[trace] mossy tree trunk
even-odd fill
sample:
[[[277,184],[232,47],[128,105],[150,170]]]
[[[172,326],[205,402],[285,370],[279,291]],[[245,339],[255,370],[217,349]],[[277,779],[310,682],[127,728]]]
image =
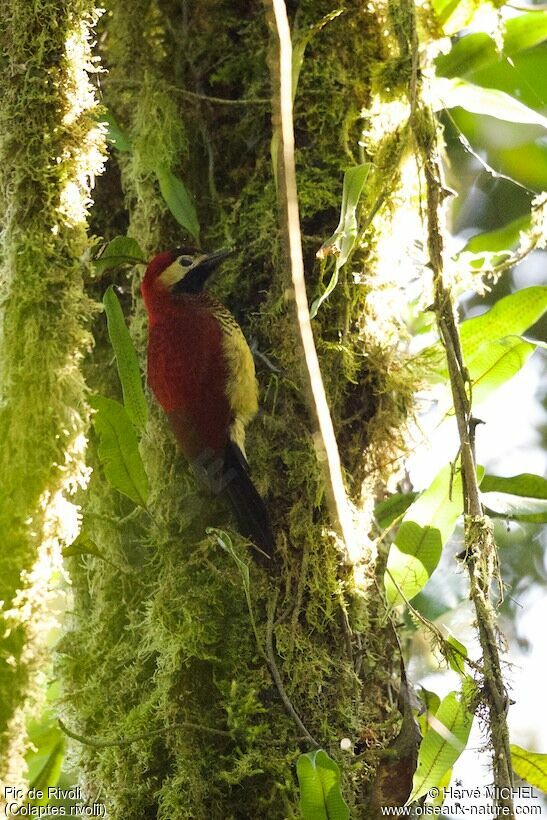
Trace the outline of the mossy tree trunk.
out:
[[[88,461],[95,469],[84,501],[83,527],[106,560],[93,555],[70,559],[75,601],[73,624],[61,643],[59,668],[64,681],[68,724],[95,745],[82,744],[80,757],[90,798],[105,798],[112,818],[282,818],[299,816],[294,760],[311,745],[287,710],[271,672],[273,657],[287,696],[311,736],[342,763],[345,795],[356,817],[376,817],[377,803],[405,802],[417,743],[405,711],[399,646],[381,596],[384,560],[370,539],[372,506],[399,474],[415,376],[404,362],[400,288],[416,273],[407,260],[411,243],[421,236],[420,220],[409,207],[416,192],[415,166],[407,160],[409,134],[402,113],[410,67],[399,57],[393,12],[381,3],[348,2],[343,12],[314,33],[305,52],[296,101],[297,170],[309,295],[324,285],[315,253],[338,222],[344,168],[366,160],[373,164],[361,206],[362,235],[349,272],[319,312],[314,329],[350,496],[358,508],[364,545],[356,565],[349,565],[331,529],[302,382],[289,274],[282,263],[271,153],[269,38],[262,6],[228,0],[194,4],[152,0],[133,3],[110,2],[101,26],[101,55],[109,74],[102,80],[106,104],[130,137],[131,151],[115,151],[97,193],[93,229],[108,238],[119,231],[127,210],[129,231],[149,253],[182,244],[183,237],[160,195],[155,172],[164,167],[180,176],[195,196],[205,248],[231,244],[237,251],[213,285],[253,342],[261,391],[261,413],[249,431],[248,449],[253,475],[269,506],[278,540],[278,557],[269,575],[254,564],[223,506],[202,493],[178,455],[165,421],[155,405],[141,448],[151,485],[149,509],[140,511],[106,484],[92,441]],[[89,387],[115,397],[118,390],[102,316],[95,326],[96,349],[86,364]],[[138,288],[139,272],[116,277],[137,346],[145,358],[145,323]],[[288,4],[295,37],[307,34],[333,7],[321,0]],[[207,527],[218,527],[250,567],[250,609],[240,568]],[[339,751],[342,737],[364,752],[357,763]],[[407,221],[416,228],[406,244],[395,232]],[[378,765],[387,746],[400,748],[387,766]],[[106,283],[97,281],[89,293],[98,298]]]
[[[0,285],[0,531],[3,537],[0,558],[0,782],[16,788],[26,772],[23,757],[26,745],[25,717],[39,690],[37,676],[43,665],[44,637],[50,624],[47,610],[52,572],[59,569],[59,546],[71,524],[76,527],[76,511],[62,495],[83,479],[83,435],[87,418],[84,384],[78,365],[92,343],[88,325],[95,308],[83,288],[83,257],[88,248],[86,217],[91,177],[101,170],[102,135],[90,113],[94,107],[93,90],[84,71],[89,57],[89,31],[95,20],[94,4],[85,0],[44,0],[38,4],[8,0],[0,10],[0,210],[2,223]]]

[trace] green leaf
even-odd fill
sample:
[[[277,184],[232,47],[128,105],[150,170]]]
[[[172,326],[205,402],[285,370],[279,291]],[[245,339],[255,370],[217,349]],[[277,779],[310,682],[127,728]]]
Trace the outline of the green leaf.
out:
[[[387,600],[390,605],[395,606],[413,598],[425,585],[438,564],[442,551],[443,544],[439,529],[428,525],[421,526],[412,521],[403,521],[399,529],[395,543],[391,547],[388,559],[388,565],[385,576],[385,588]]]
[[[300,809],[304,820],[349,820],[349,809],[342,796],[340,770],[335,761],[330,758],[324,750],[320,749],[300,756],[297,762],[297,773],[300,789]]]
[[[92,555],[99,558],[107,563],[119,572],[126,572],[126,569],[117,565],[104,555],[99,549],[94,541],[83,531],[82,531],[76,539],[69,545],[62,550],[62,554],[63,558],[67,558],[84,555]]]
[[[97,546],[95,542],[82,532],[81,532],[79,536],[69,545],[62,549],[63,558],[72,557],[79,555],[90,554],[104,559],[104,556]]]
[[[426,718],[430,715],[435,715],[440,705],[441,701],[440,697],[432,691],[427,689],[420,684],[420,689],[418,692],[418,696],[424,708],[424,725],[421,724],[422,734],[424,734],[429,730],[430,725]]]
[[[460,107],[471,113],[488,116],[514,123],[536,125],[547,128],[547,119],[538,112],[520,102],[512,96],[498,89],[479,86],[458,77],[450,78],[438,77],[434,85],[434,91],[439,101],[437,109]]]
[[[534,286],[520,290],[501,299],[489,310],[477,317],[464,321],[460,327],[460,335],[464,357],[473,383],[473,400],[478,402],[483,400],[502,384],[517,373],[534,350],[537,343],[518,338],[524,331],[540,319],[547,308],[547,286]],[[430,381],[449,379],[440,341],[423,351],[421,355],[424,365],[429,362]]]
[[[498,264],[511,255],[511,251],[519,244],[521,233],[527,231],[532,225],[532,215],[528,213],[494,230],[480,233],[470,238],[460,252],[456,255],[456,259],[465,261],[471,257],[470,266],[474,268],[480,268],[486,263],[493,265]]]
[[[412,492],[410,493],[396,493],[384,501],[377,504],[374,510],[374,514],[380,530],[386,530],[397,518],[403,514],[414,501],[418,494]]]
[[[121,128],[113,115],[110,111],[107,111],[100,115],[100,121],[106,123],[107,127],[106,137],[107,141],[113,145],[118,150],[122,152],[132,152],[132,146],[130,141]]]
[[[462,694],[452,692],[443,699],[435,715],[429,717],[429,728],[420,745],[417,768],[414,775],[412,792],[408,800],[407,805],[417,800],[428,792],[433,786],[438,786],[446,772],[452,767],[466,746],[473,720],[473,714],[469,709],[466,702],[471,683],[467,683]]]
[[[395,605],[411,599],[424,587],[439,561],[443,547],[452,534],[458,518],[463,513],[463,500],[461,474],[457,471],[451,480],[452,466],[447,464],[437,475],[431,484],[408,509],[389,553],[385,578],[385,590],[389,605]]]
[[[316,23],[303,32],[294,32],[293,36],[292,57],[292,91],[293,103],[296,96],[299,78],[303,62],[306,49],[310,41],[324,26],[344,12],[344,8],[331,11],[327,14]],[[275,187],[278,188],[278,158],[281,139],[281,129],[280,125],[276,125],[273,132],[270,144],[270,152],[272,163]]]
[[[432,0],[432,6],[438,19],[438,20],[442,27],[449,19],[457,8],[461,1],[462,0]]]
[[[544,41],[547,37],[547,12],[530,12],[505,21],[505,28],[503,54],[500,54],[493,39],[484,33],[475,33],[467,35],[458,40],[447,54],[439,56],[436,61],[436,71],[439,76],[450,77],[458,76],[467,77],[477,70],[500,62],[504,57],[509,58]]]
[[[481,484],[481,492],[491,493],[492,492],[509,493],[513,495],[547,500],[547,481],[544,477],[534,474],[525,473],[510,477],[504,477],[487,474],[485,475]]]
[[[540,319],[547,308],[547,286],[534,286],[522,289],[501,299],[489,310],[479,316],[470,319],[463,322],[460,328],[460,333],[464,358],[468,362],[469,358],[474,356],[482,344],[486,342],[500,340],[508,336],[517,336],[523,333]]]
[[[466,361],[473,388],[473,405],[478,406],[500,387],[514,377],[518,373],[535,350],[535,345],[516,336],[510,336],[482,344],[474,356],[469,357]]]
[[[29,801],[30,805],[37,806],[44,805],[48,802],[47,793],[48,787],[53,787],[58,783],[61,772],[64,759],[65,749],[65,743],[64,738],[60,738],[52,748],[37,775],[30,783],[30,787],[43,791],[43,797]]]
[[[127,327],[121,306],[112,286],[106,290],[103,298],[107,319],[109,337],[113,347],[116,359],[118,372],[122,388],[125,408],[133,424],[141,431],[145,429],[148,417],[148,408],[142,385],[140,368],[137,354]]]
[[[320,32],[323,27],[346,11],[342,7],[330,12],[324,16],[316,23],[303,32],[295,32],[293,38],[292,65],[292,82],[293,102],[295,98],[301,69],[303,64],[304,56],[307,46],[313,37]]]
[[[481,492],[483,500],[488,509],[499,515],[506,516],[518,520],[536,523],[542,523],[547,521],[547,480],[540,476],[532,474],[522,474],[512,477],[502,477],[486,475],[481,486]]]
[[[539,789],[547,793],[547,754],[534,753],[512,744],[510,748],[511,752],[512,767],[517,775],[534,787]]]
[[[99,437],[98,454],[107,479],[111,486],[128,497],[138,505],[146,507],[148,492],[148,480],[138,448],[138,442],[134,427],[123,405],[116,401],[96,394],[90,399],[90,403],[97,411],[93,419],[93,424]]]
[[[357,209],[364,185],[371,167],[369,162],[347,169],[344,175],[341,213],[339,223],[334,233],[322,246],[318,254],[320,258],[331,255],[335,255],[336,259],[334,272],[323,294],[315,299],[310,309],[311,318],[315,317],[320,306],[335,288],[338,281],[339,271],[347,261],[354,247],[358,234]]]
[[[162,196],[168,207],[171,213],[180,225],[197,241],[199,241],[200,228],[194,203],[193,202],[183,182],[177,177],[164,165],[159,165],[156,169],[156,174]]]
[[[449,635],[446,639],[447,660],[451,669],[462,675],[465,674],[465,660],[468,656],[468,650],[465,645],[452,635]]]
[[[138,243],[135,239],[125,236],[117,236],[106,245],[99,257],[94,260],[94,266],[97,273],[101,274],[110,269],[126,264],[132,265],[139,264],[146,264],[146,259],[144,254]]]

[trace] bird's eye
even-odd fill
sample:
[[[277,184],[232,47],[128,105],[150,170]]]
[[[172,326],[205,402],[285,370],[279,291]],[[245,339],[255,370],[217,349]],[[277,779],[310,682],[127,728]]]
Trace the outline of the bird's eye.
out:
[[[178,261],[184,267],[188,267],[192,264],[193,260],[192,257],[188,256],[181,256]]]

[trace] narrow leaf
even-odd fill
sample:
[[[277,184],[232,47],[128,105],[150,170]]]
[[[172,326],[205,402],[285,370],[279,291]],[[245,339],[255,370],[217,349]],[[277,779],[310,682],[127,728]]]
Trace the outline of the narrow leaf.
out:
[[[474,715],[468,708],[464,695],[452,691],[441,703],[435,715],[429,717],[429,729],[424,737],[419,750],[417,770],[414,775],[412,792],[407,804],[414,802],[424,795],[433,787],[438,785],[447,771],[452,767],[464,749],[467,743]]]
[[[337,284],[340,270],[347,261],[355,245],[358,232],[357,209],[364,185],[371,167],[369,162],[347,169],[344,175],[341,213],[339,223],[334,233],[322,246],[316,255],[320,258],[332,255],[336,256],[335,268],[330,280],[323,294],[314,300],[310,309],[311,318],[315,317],[320,306],[323,302],[332,292]]]
[[[137,504],[145,507],[147,502],[148,488],[148,480],[138,448],[138,442],[134,427],[123,405],[116,401],[96,394],[89,402],[97,411],[92,421],[99,438],[98,454],[106,477],[111,486],[131,499]]]
[[[140,368],[137,354],[127,327],[121,306],[112,286],[110,286],[105,293],[103,298],[107,319],[109,337],[115,354],[118,372],[122,388],[125,408],[133,424],[141,431],[145,429],[148,417],[148,408],[142,385]]]
[[[515,98],[504,92],[497,89],[479,86],[457,77],[449,78],[438,77],[434,85],[434,91],[438,99],[436,109],[460,107],[471,113],[490,116],[502,120],[520,124],[537,125],[547,129],[547,119],[538,112],[520,102]]]
[[[131,265],[138,264],[146,264],[146,259],[144,253],[135,239],[125,236],[117,236],[107,244],[102,251],[99,257],[94,260],[94,266],[97,273],[102,274],[107,270],[112,269],[125,264]]]
[[[320,749],[300,756],[297,762],[297,773],[300,789],[300,807],[304,820],[349,820],[349,810],[342,796],[340,770],[335,761],[331,759],[325,751]]]
[[[330,12],[323,17],[315,24],[302,33],[296,33],[293,40],[292,63],[292,82],[293,100],[295,98],[301,69],[303,64],[304,57],[307,46],[313,37],[320,32],[322,28],[337,17],[344,13],[344,9],[340,8]]]
[[[447,658],[450,668],[460,674],[465,674],[465,660],[468,656],[468,650],[466,646],[455,637],[450,634],[446,639]]]
[[[200,228],[194,203],[193,202],[183,182],[177,177],[164,165],[159,165],[156,169],[156,174],[162,196],[168,207],[171,213],[180,225],[197,241],[199,241]]]
[[[518,776],[533,786],[547,793],[547,754],[534,753],[524,749],[516,745],[511,745],[511,757],[513,769]]]

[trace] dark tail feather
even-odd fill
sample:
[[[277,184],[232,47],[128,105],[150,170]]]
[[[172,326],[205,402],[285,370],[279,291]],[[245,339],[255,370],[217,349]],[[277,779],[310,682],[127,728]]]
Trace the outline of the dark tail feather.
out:
[[[230,503],[234,512],[241,534],[250,539],[263,554],[271,559],[274,552],[275,544],[268,513],[264,502],[255,487],[251,479],[247,463],[241,451],[234,442],[230,442],[227,446],[225,453],[224,470],[224,492]]]

